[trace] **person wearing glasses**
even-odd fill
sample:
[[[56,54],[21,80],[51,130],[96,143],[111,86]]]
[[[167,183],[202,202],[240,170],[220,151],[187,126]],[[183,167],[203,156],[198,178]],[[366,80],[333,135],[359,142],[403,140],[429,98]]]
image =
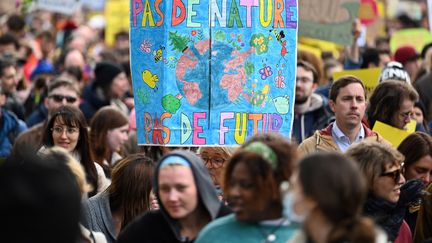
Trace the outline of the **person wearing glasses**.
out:
[[[36,124],[16,138],[12,153],[16,154],[24,145],[36,152],[42,145],[42,138],[45,126],[54,110],[65,105],[73,106],[78,108],[80,101],[79,97],[80,93],[76,85],[71,81],[64,79],[57,79],[50,83],[48,87],[48,93],[42,105],[37,108],[30,116],[27,121],[27,124]]]
[[[212,179],[217,191],[218,191],[218,195],[221,200],[223,199],[222,186],[222,174],[224,169],[226,165],[226,161],[231,157],[235,150],[235,148],[231,147],[201,147],[198,149],[198,153],[207,168],[208,169]]]
[[[379,121],[388,125],[401,129],[406,129],[406,125],[411,121],[415,102],[417,102],[419,98],[418,94],[412,86],[408,83],[396,80],[388,80],[384,82],[381,82],[374,90],[369,100],[369,105],[367,111],[366,111],[368,123],[371,129],[374,127],[376,121]],[[417,128],[422,130],[422,127]]]
[[[26,124],[31,127],[45,121],[45,120],[49,115],[49,111],[55,109],[62,105],[72,105],[78,107],[80,101],[79,96],[79,91],[76,84],[68,79],[58,78],[49,84],[48,88],[47,97],[45,97],[41,105],[38,106],[29,116],[26,120]]]
[[[404,219],[408,204],[413,200],[417,198],[421,188],[416,187],[417,184],[407,183],[403,175],[403,166],[404,156],[398,151],[387,144],[375,142],[363,142],[351,147],[345,154],[354,160],[358,163],[361,172],[366,180],[368,189],[368,194],[366,202],[363,208],[363,213],[367,216],[372,217],[379,226],[387,233],[388,239],[392,242],[412,242],[412,235],[409,227]]]
[[[88,193],[89,197],[108,188],[109,183],[104,174],[102,167],[95,163],[91,156],[89,143],[88,128],[87,123],[83,114],[78,108],[71,106],[61,106],[61,107],[53,111],[53,113],[48,121],[44,131],[42,141],[43,145],[39,151],[40,153],[44,153],[45,148],[49,148],[55,146],[61,147],[65,149],[81,163],[85,171],[88,182],[94,189]]]

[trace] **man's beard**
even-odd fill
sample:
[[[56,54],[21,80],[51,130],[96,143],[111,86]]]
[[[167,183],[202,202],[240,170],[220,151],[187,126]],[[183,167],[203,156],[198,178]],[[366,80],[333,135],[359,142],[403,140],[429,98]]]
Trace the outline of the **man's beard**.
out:
[[[304,96],[297,98],[296,96],[295,100],[295,104],[297,105],[301,105],[305,103],[308,99],[310,97]]]

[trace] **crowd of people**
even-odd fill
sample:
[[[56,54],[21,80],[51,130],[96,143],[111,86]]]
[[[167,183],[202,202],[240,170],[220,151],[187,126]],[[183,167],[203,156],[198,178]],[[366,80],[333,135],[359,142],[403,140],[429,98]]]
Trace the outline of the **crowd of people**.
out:
[[[274,242],[307,243],[368,242],[423,243],[432,242],[432,43],[426,44],[420,54],[411,46],[401,46],[392,54],[388,37],[377,37],[376,42],[363,47],[357,45],[359,22],[353,24],[353,43],[339,58],[324,52],[321,57],[299,49],[296,71],[292,134],[263,133],[253,135],[241,146],[196,147],[138,146],[129,59],[128,32],[116,33],[114,46],[105,44],[103,26],[80,15],[70,17],[39,10],[25,15],[17,12],[5,15],[0,32],[0,196],[0,216],[6,223],[0,229],[4,242],[170,242]],[[333,72],[370,67],[382,67],[379,83],[370,94],[361,78],[349,75],[333,80]],[[397,147],[373,129],[378,121],[405,132],[413,120],[418,125]],[[405,16],[398,19],[398,28],[413,27]]]

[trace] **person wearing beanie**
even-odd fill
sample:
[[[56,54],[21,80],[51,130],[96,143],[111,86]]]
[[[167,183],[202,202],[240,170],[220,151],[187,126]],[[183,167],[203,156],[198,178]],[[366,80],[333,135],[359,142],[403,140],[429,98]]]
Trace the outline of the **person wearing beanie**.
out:
[[[395,61],[400,62],[408,73],[409,73],[411,80],[415,80],[417,76],[417,74],[420,68],[420,62],[419,55],[413,46],[402,46],[397,49],[394,55],[394,57]]]
[[[94,71],[95,77],[93,82],[84,87],[83,94],[83,101],[80,107],[87,120],[91,119],[98,109],[104,106],[112,105],[118,108],[127,115],[129,113],[128,109],[122,100],[126,92],[129,90],[130,86],[124,70],[121,65],[111,61],[102,61],[97,63]]]
[[[397,80],[408,83],[408,84],[412,83],[409,75],[407,71],[406,71],[401,63],[394,61],[387,63],[386,65],[381,72],[379,79],[379,82],[381,82],[389,80]]]

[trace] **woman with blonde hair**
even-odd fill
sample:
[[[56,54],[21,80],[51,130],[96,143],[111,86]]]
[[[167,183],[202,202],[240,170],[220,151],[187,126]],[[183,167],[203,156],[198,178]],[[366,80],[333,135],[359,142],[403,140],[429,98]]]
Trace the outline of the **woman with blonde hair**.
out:
[[[204,162],[205,165],[209,171],[212,178],[214,184],[218,192],[218,194],[221,199],[223,198],[222,187],[222,174],[227,162],[235,151],[235,147],[222,146],[224,147],[200,147],[198,150],[198,154]]]
[[[93,190],[92,186],[86,181],[86,176],[83,168],[80,163],[65,150],[59,147],[51,147],[53,148],[46,149],[42,155],[43,156],[47,156],[58,161],[64,161],[75,177],[77,184],[82,196],[85,198],[88,192]],[[91,231],[86,228],[81,224],[79,224],[81,233],[79,242],[100,243],[107,243],[106,239],[103,233],[99,232]]]

